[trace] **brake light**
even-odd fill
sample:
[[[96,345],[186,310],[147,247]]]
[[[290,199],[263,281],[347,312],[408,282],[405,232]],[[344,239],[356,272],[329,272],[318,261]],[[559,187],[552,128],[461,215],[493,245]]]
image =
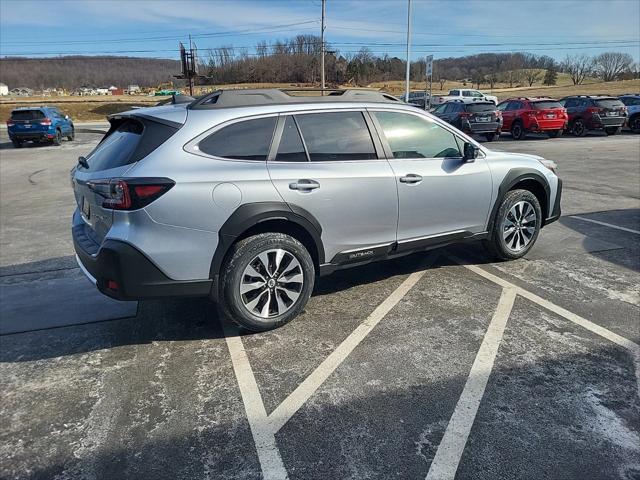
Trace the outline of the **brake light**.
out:
[[[465,112],[461,113],[460,112],[460,117],[465,118],[471,117],[472,115],[472,113],[468,113]]]
[[[594,114],[602,112],[603,109],[598,107],[588,107],[586,111],[588,113]]]
[[[40,120],[40,125],[45,126],[50,126],[52,123],[51,119],[47,118],[46,118],[41,121]]]
[[[15,123],[10,119],[6,121],[6,123],[7,127],[11,127],[15,125]]]
[[[118,210],[136,210],[145,207],[171,189],[175,183],[172,180],[164,178],[140,178],[138,179],[111,179],[99,180],[88,182],[89,188],[103,198],[102,205],[103,208]]]
[[[528,116],[533,117],[535,118],[539,112],[540,111],[532,110],[530,111],[525,112]]]

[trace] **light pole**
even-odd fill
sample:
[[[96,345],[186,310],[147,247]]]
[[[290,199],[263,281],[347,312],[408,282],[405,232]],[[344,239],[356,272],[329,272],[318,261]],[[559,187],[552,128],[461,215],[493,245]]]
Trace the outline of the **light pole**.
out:
[[[407,23],[407,36],[406,59],[406,77],[405,96],[405,100],[407,103],[409,99],[410,81],[410,53],[411,31],[411,0],[408,0]]]

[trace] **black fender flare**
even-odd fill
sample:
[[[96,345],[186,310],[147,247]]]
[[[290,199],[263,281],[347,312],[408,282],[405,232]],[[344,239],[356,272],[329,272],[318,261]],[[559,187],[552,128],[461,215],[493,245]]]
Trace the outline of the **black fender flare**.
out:
[[[314,242],[319,264],[324,263],[325,259],[324,247],[321,239],[322,229],[320,224],[310,212],[300,207],[282,202],[255,202],[241,205],[229,216],[218,232],[219,238],[218,244],[212,259],[210,270],[210,279],[214,280],[212,292],[212,297],[217,298],[218,283],[221,267],[229,249],[241,235],[254,226],[267,221],[276,220],[282,220],[293,223],[305,230]]]
[[[493,228],[496,214],[498,209],[507,193],[517,184],[523,181],[532,180],[538,183],[544,189],[546,196],[546,211],[543,211],[543,215],[542,224],[544,225],[546,218],[550,215],[549,208],[551,207],[550,202],[550,187],[546,177],[536,170],[531,168],[515,168],[508,171],[501,183],[498,189],[498,194],[491,210],[487,228],[487,232],[491,233]]]

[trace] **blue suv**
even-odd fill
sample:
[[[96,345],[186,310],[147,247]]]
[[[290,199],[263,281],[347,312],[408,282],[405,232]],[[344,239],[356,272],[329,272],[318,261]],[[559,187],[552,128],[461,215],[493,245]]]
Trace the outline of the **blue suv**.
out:
[[[24,142],[30,141],[39,142],[49,142],[55,145],[60,145],[63,137],[67,137],[69,141],[73,140],[75,136],[74,126],[70,117],[61,113],[56,107],[22,107],[16,109],[11,112],[11,116],[7,123],[8,135],[13,144],[16,148],[20,148]]]
[[[640,93],[634,94],[625,94],[618,97],[624,104],[627,108],[628,112],[628,125],[631,130],[635,133],[640,133]]]

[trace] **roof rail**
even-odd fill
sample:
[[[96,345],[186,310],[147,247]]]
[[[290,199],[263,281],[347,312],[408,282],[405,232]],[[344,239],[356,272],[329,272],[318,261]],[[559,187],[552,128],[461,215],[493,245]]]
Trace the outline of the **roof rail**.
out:
[[[401,101],[390,94],[375,90],[355,89],[324,89],[325,95],[292,95],[293,92],[322,92],[322,89],[274,89],[252,89],[218,90],[197,99],[189,104],[188,109],[209,109],[293,103],[358,102],[381,102],[386,103]]]

